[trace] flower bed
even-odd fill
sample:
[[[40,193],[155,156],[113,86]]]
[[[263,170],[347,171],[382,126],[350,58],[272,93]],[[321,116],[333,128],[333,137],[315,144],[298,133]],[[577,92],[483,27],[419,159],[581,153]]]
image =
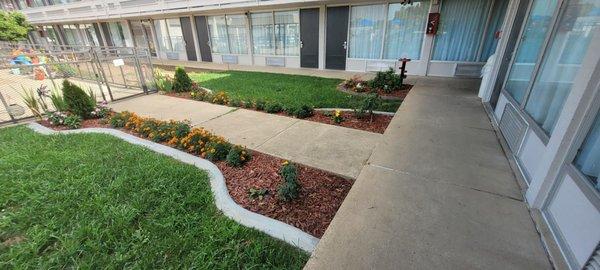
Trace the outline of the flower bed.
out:
[[[358,118],[353,112],[343,111],[340,112],[341,116],[343,120],[337,124],[331,116],[332,112],[315,111],[314,115],[310,117],[305,119],[306,120],[327,124],[343,126],[344,127],[362,130],[377,133],[383,134],[394,116],[390,115],[378,114],[373,114],[373,118],[371,122],[368,117]]]
[[[344,81],[338,85],[338,89],[346,93],[363,96],[366,96],[371,93],[375,93],[383,99],[388,100],[403,100],[409,92],[413,85],[403,83],[404,78],[400,75],[395,73],[393,69],[391,68],[386,71],[377,72],[376,76],[373,79],[366,81],[357,76],[351,78]]]
[[[282,199],[280,190],[284,182],[282,175],[283,160],[259,152],[247,150],[243,147],[231,144],[221,137],[213,134],[201,128],[192,128],[187,122],[171,121],[162,121],[150,118],[141,117],[133,113],[123,112],[100,119],[86,119],[81,124],[82,128],[94,127],[119,128],[131,134],[170,146],[213,161],[219,168],[225,177],[230,195],[239,204],[248,210],[262,214],[289,224],[317,237],[322,236],[351,187],[353,181],[321,170],[297,164],[292,165],[297,169],[297,193],[290,198]],[[69,129],[63,125],[53,125],[49,120],[41,120],[40,124],[58,130]]]

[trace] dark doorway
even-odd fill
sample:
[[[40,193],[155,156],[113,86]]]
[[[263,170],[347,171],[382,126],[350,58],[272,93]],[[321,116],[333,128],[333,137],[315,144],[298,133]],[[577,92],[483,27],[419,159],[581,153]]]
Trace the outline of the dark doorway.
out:
[[[206,17],[204,16],[195,16],[196,28],[199,45],[201,57],[202,62],[212,62],[212,54],[211,49],[209,45],[209,35],[207,26]]]
[[[508,40],[507,46],[504,53],[503,57],[496,56],[496,61],[501,61],[500,66],[496,80],[494,83],[492,94],[489,102],[492,108],[495,109],[502,89],[504,88],[504,81],[510,67],[511,60],[514,53],[516,49],[518,38],[522,25],[527,14],[527,8],[530,2],[529,0],[523,0],[525,1],[520,1],[516,16],[511,29],[511,33],[507,36]]]
[[[191,21],[189,17],[181,17],[180,19],[183,37],[185,43],[187,58],[190,61],[197,61],[197,59],[194,40],[193,38],[193,34],[192,30]]]
[[[327,69],[332,69],[345,70],[346,64],[346,59],[347,39],[349,8],[348,6],[340,6],[338,7],[328,7],[326,21],[327,21],[326,32],[326,61],[325,65]]]
[[[301,53],[300,64],[301,67],[312,68],[318,68],[319,50],[319,8],[313,8],[309,9],[300,9],[300,21]]]
[[[110,31],[107,22],[101,22],[100,25],[102,29],[102,33],[103,33],[106,45],[110,47],[113,46],[112,40],[110,35]]]
[[[102,35],[100,33],[100,29],[97,22],[92,24],[93,25],[94,31],[96,35],[96,37],[98,41],[100,46],[104,46],[104,40],[102,39]]]

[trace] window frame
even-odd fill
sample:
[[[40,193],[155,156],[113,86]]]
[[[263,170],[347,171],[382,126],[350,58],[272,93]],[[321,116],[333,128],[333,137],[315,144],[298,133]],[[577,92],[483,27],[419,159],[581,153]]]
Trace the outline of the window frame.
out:
[[[388,16],[389,8],[390,4],[401,4],[399,2],[384,1],[386,2],[376,2],[353,4],[349,4],[348,15],[347,35],[346,39],[348,44],[346,51],[346,59],[349,60],[377,61],[395,61],[398,59],[390,59],[384,58],[385,48],[385,43],[387,39]],[[384,16],[382,34],[382,42],[379,54],[379,57],[374,59],[370,58],[360,58],[350,57],[349,53],[350,43],[350,31],[352,11],[352,7],[363,6],[369,6],[371,5],[384,5]],[[423,30],[423,37],[420,46],[419,59],[411,59],[411,61],[434,61],[429,59],[422,59],[424,46],[426,41],[426,25],[427,23],[425,19],[425,24]],[[427,16],[431,10],[434,0],[423,0],[425,1],[429,1],[428,12],[426,15]],[[441,8],[441,2],[440,5]],[[433,43],[432,46],[433,49]]]
[[[285,47],[281,49],[285,52],[282,54],[277,54],[277,40],[275,26],[276,25],[275,18],[275,12],[296,12],[298,15],[298,24],[300,28],[300,8],[295,9],[281,9],[266,11],[254,11],[249,13],[248,17],[248,22],[249,34],[251,43],[250,49],[253,56],[270,57],[300,57],[301,51],[301,37],[299,31],[299,36],[298,51],[296,55],[292,55],[286,54]],[[271,41],[274,46],[272,49],[273,54],[265,54],[255,53],[254,46],[254,40],[252,18],[252,14],[260,14],[263,13],[267,13],[271,14],[271,25],[273,30],[271,36]]]
[[[231,13],[227,14],[220,14],[208,15],[206,16],[207,20],[207,27],[209,35],[209,45],[211,49],[211,54],[228,55],[251,55],[253,48],[253,44],[249,44],[246,48],[246,53],[239,54],[231,53],[231,47],[229,35],[229,26],[227,23],[227,16],[241,15],[245,17],[245,30],[247,31],[246,35],[246,39],[251,38],[251,28],[249,19],[247,13]],[[227,52],[215,52],[213,49],[213,41],[209,21],[208,19],[212,17],[221,17],[221,15],[224,19],[225,25],[225,29],[227,44]]]

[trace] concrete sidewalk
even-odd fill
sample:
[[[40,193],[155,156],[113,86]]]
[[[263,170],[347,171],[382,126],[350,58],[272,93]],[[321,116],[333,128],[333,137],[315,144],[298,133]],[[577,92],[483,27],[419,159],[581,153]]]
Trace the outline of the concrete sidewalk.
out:
[[[479,81],[435,78],[425,78],[419,80],[397,113],[339,210],[304,269],[550,269],[551,267],[513,174],[482,105],[476,94]]]
[[[377,142],[381,141],[382,135],[374,133],[308,121],[244,109],[239,109],[202,102],[154,94],[116,102],[109,105],[116,111],[131,111],[140,115],[165,120],[189,120],[192,125],[203,127],[219,135],[223,136],[233,143],[244,145],[251,149],[289,160],[325,170],[347,177],[356,178],[369,157]]]

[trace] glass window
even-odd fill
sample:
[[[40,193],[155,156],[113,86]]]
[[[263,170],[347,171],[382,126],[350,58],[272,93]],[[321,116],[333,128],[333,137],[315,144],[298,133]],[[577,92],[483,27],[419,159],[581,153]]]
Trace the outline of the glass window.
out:
[[[137,47],[148,47],[148,46],[142,25],[141,21],[137,20],[131,20],[130,23],[133,39]]]
[[[226,15],[227,29],[227,34],[230,48],[229,53],[236,54],[247,54],[247,38],[246,19],[246,15]]]
[[[58,45],[59,43],[58,35],[57,34],[53,26],[43,26],[43,29],[46,34],[47,42],[54,45]]]
[[[95,29],[92,24],[81,24],[80,27],[86,37],[86,44],[88,45],[95,46],[99,46],[100,44],[98,40],[98,36]]]
[[[495,53],[496,48],[499,40],[496,36],[496,33],[502,29],[503,22],[508,5],[509,0],[496,0],[493,7],[491,16],[485,35],[484,44],[480,61],[487,61],[490,56]]]
[[[528,99],[525,109],[547,134],[551,134],[578,72],[584,57],[587,53],[589,45],[600,28],[600,0],[579,0],[577,1],[568,1],[565,12],[557,24],[557,31],[550,42],[550,46],[542,61],[541,67]]]
[[[122,26],[120,22],[110,22],[108,23],[110,34],[110,36],[113,43],[113,46],[118,47],[124,47],[126,46],[124,34]]]
[[[276,55],[284,55],[295,56],[299,55],[299,49],[300,51],[299,43],[300,39],[299,26],[299,11],[286,11],[284,12],[274,12],[275,33]]]
[[[442,61],[458,61],[473,62],[478,60],[478,53],[492,1],[493,0],[455,0],[451,1],[443,1],[441,5],[441,19],[438,31],[435,40],[432,59]]]
[[[79,38],[77,26],[73,25],[63,25],[62,28],[64,34],[65,40],[65,42],[69,45],[81,45],[82,40],[80,36]]]
[[[591,129],[578,152],[574,162],[575,166],[585,175],[587,176],[596,189],[600,191],[600,185],[598,178],[600,175],[600,114],[598,114],[591,128]]]
[[[428,0],[404,5],[399,3],[395,4],[390,4],[388,10],[384,54],[384,59],[397,59],[402,58],[419,59],[420,57],[422,43],[426,26],[427,16],[430,4]]]
[[[263,55],[273,55],[275,51],[274,41],[273,26],[273,15],[271,11],[266,13],[251,13],[252,37],[254,54]]]
[[[552,17],[557,7],[558,0],[534,0],[534,2],[521,37],[521,41],[515,55],[514,62],[511,67],[505,88],[518,103],[522,103],[524,97],[531,80],[536,61],[543,47],[544,41],[551,28]]]
[[[379,59],[382,47],[384,22],[385,18],[385,5],[368,5],[366,6],[353,6],[351,9],[350,33],[348,55],[351,58]]]
[[[229,48],[227,34],[227,30],[225,20],[225,16],[210,16],[207,17],[209,33],[210,33],[210,41],[212,52],[217,53],[229,53]]]
[[[174,51],[184,51],[185,49],[185,43],[184,43],[180,20],[179,18],[173,18],[169,19],[166,19],[166,23],[168,28],[168,33],[171,44],[171,49]]]
[[[167,27],[166,20],[155,20],[154,22],[159,48],[160,50],[165,51],[171,51],[171,47],[168,30]]]

